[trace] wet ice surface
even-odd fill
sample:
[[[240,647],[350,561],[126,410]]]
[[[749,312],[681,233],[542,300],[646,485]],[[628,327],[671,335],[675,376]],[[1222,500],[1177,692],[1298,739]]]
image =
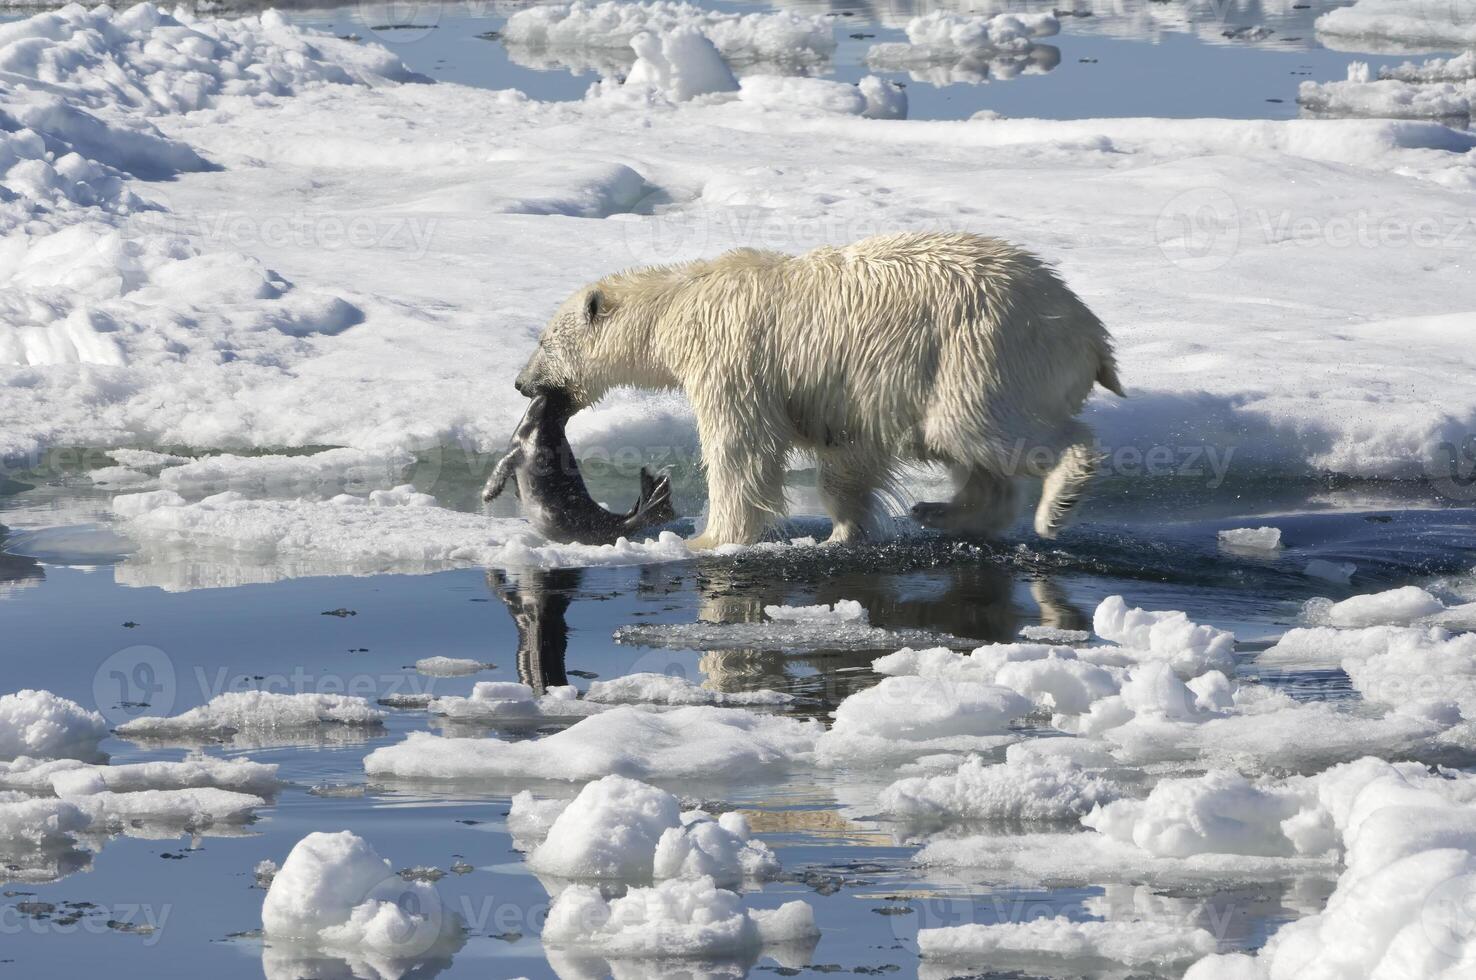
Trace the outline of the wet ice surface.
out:
[[[672,674],[720,692],[782,691],[795,700],[748,710],[797,719],[825,719],[844,698],[879,683],[870,662],[892,649],[825,648],[802,629],[791,652],[768,607],[859,602],[871,627],[1012,644],[1028,626],[1087,631],[1102,598],[1121,593],[1131,607],[1183,610],[1191,620],[1238,634],[1237,677],[1309,701],[1347,702],[1359,696],[1340,667],[1286,656],[1257,665],[1254,654],[1304,618],[1303,603],[1420,584],[1438,593],[1448,609],[1470,600],[1474,512],[1361,492],[1313,494],[1246,514],[1244,500],[1187,512],[1179,498],[1104,485],[1082,524],[1057,546],[1026,539],[988,548],[930,539],[842,552],[794,547],[649,565],[494,572],[462,568],[428,574],[295,577],[292,563],[199,567],[176,577],[138,557],[115,558],[116,539],[85,528],[46,537],[52,549],[41,563],[7,557],[1,601],[7,690],[42,687],[102,713],[113,727],[144,715],[179,715],[231,691],[310,692],[398,705],[473,695],[475,685],[520,682],[537,691],[643,674]],[[566,880],[535,877],[507,829],[513,795],[569,800],[583,783],[519,777],[441,783],[365,776],[365,756],[419,731],[447,737],[530,739],[565,730],[578,718],[453,716],[386,706],[383,723],[171,731],[100,742],[112,765],[184,759],[190,750],[278,766],[279,789],[260,779],[240,787],[262,795],[250,818],[185,832],[166,821],[139,819],[45,854],[52,880],[5,884],[6,957],[15,969],[64,975],[363,976],[600,976],[610,967],[596,955],[541,947],[542,916]],[[1338,869],[1324,858],[1236,858],[1203,874],[1127,872],[1113,864],[1114,844],[1070,823],[964,823],[931,848],[943,863],[913,864],[927,821],[882,819],[881,791],[896,774],[861,766],[779,766],[648,781],[674,794],[683,810],[739,811],[782,868],[774,881],[745,881],[740,908],[766,910],[800,899],[813,905],[819,943],[745,947],[698,976],[778,969],[918,972],[918,929],[1005,922],[1005,932],[935,934],[923,971],[938,977],[980,969],[1062,977],[1113,968],[1100,958],[1039,953],[1097,942],[1139,975],[1179,975],[1184,954],[1257,948],[1278,925],[1322,909]],[[411,962],[263,940],[258,864],[282,861],[307,833],[350,829],[411,878],[432,880],[442,903],[469,926],[464,946],[432,949]],[[1011,860],[1074,865],[1072,876],[1008,886],[1022,875],[952,863],[982,826],[1019,842]],[[46,487],[1,499],[0,525],[69,524],[99,504],[81,491]],[[1132,768],[1086,783],[1067,814],[1148,786]],[[1282,530],[1282,548],[1259,553],[1222,550],[1217,531],[1265,525]],[[620,627],[666,628],[701,622],[711,626],[668,634],[671,643],[633,646],[615,640]],[[449,676],[416,668],[431,656],[488,665],[474,674]],[[1357,565],[1349,585],[1306,575],[1310,560]],[[718,642],[721,625],[766,624],[746,648]],[[1056,919],[1119,922],[1106,937]],[[577,893],[585,904],[617,898],[626,886],[602,881],[603,895]],[[798,520],[795,532],[823,532],[822,522]],[[1471,761],[1457,751],[1438,760],[1464,768]]]

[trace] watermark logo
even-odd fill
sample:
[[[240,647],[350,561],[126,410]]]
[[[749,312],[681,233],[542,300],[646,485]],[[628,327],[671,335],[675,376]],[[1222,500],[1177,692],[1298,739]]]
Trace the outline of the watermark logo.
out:
[[[1239,247],[1241,236],[1240,213],[1232,197],[1222,189],[1204,187],[1186,191],[1172,198],[1159,213],[1155,226],[1155,240],[1162,254],[1174,265],[1191,272],[1208,272],[1221,268],[1233,258]]]
[[[392,46],[418,42],[430,36],[438,27],[443,14],[443,4],[439,2],[424,2],[420,0],[359,0],[354,17],[366,33],[378,42]]]
[[[172,712],[177,692],[176,670],[172,659],[156,646],[138,645],[119,650],[103,661],[94,673],[93,698],[98,711],[112,724],[118,725],[144,715],[166,715]]]
[[[1426,460],[1426,475],[1434,489],[1448,499],[1462,501],[1476,500],[1476,431],[1460,439],[1445,440],[1436,445]]]
[[[1476,875],[1463,875],[1448,879],[1432,889],[1425,901],[1421,916],[1422,929],[1426,938],[1435,949],[1451,957],[1460,958],[1467,953],[1476,934]]]

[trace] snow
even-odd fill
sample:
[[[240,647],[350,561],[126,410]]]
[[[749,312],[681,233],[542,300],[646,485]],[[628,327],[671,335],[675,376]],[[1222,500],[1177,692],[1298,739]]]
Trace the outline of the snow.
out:
[[[907,112],[906,93],[893,83],[871,75],[866,76],[854,85],[806,77],[771,75],[747,75],[739,83],[739,101],[743,104],[792,112],[811,111],[883,119],[905,119]]]
[[[586,701],[614,704],[710,705],[729,706],[780,706],[795,701],[794,695],[770,690],[726,692],[707,689],[681,677],[665,674],[644,672],[625,675],[609,680],[596,680],[591,682],[585,696]]]
[[[25,689],[0,696],[0,759],[28,756],[38,757],[87,756],[96,753],[97,744],[107,733],[107,723],[101,715],[45,690]]]
[[[1281,530],[1273,527],[1225,529],[1218,532],[1218,541],[1222,546],[1234,549],[1242,549],[1254,551],[1275,551],[1281,547]]]
[[[367,452],[354,449],[333,449],[309,454],[245,456],[220,454],[169,466],[159,473],[159,486],[184,498],[196,500],[230,491],[249,497],[304,497],[326,499],[348,492],[366,496],[373,490],[387,490],[402,484],[401,476],[415,458],[405,451]]]
[[[453,658],[441,656],[417,659],[414,667],[418,672],[432,676],[460,676],[472,674],[487,669],[488,665],[476,660],[464,658]]]
[[[159,738],[256,732],[266,733],[316,728],[322,726],[380,726],[386,714],[361,697],[332,694],[304,693],[291,694],[263,691],[244,691],[220,694],[207,703],[172,717],[143,716],[117,726],[118,735],[131,738]]]
[[[700,811],[682,812],[675,796],[636,780],[611,775],[589,783],[552,820],[541,843],[527,855],[529,867],[540,874],[569,879],[592,879],[646,882],[657,879],[709,877],[719,885],[736,885],[747,879],[773,878],[779,870],[778,860],[764,843],[752,839],[744,816],[729,812],[715,819]],[[528,797],[516,799],[508,822],[525,832],[544,824],[552,808]]]
[[[622,897],[606,901],[594,886],[576,885],[561,892],[550,907],[542,934],[543,943],[553,947],[581,947],[615,958],[717,958],[756,954],[766,944],[804,941],[818,936],[809,904],[793,901],[773,910],[745,910],[737,894],[717,888],[710,878],[666,881],[649,888],[632,888]]]
[[[1476,633],[1453,634],[1439,627],[1423,628],[1379,626],[1348,630],[1321,628],[1291,630],[1259,657],[1266,664],[1331,664],[1342,668],[1366,703],[1399,709],[1414,716],[1425,716],[1447,722],[1476,721]]]
[[[978,962],[1009,955],[1049,958],[1106,960],[1130,966],[1163,966],[1187,961],[1214,951],[1218,945],[1213,934],[1202,928],[1154,921],[1074,921],[1061,916],[1038,918],[1023,922],[975,923],[959,926],[919,930],[918,948],[925,959]]]
[[[0,450],[25,452],[52,445],[185,445],[215,450],[336,445],[368,452],[453,446],[478,454],[501,447],[524,402],[507,384],[532,345],[534,327],[573,286],[616,267],[708,255],[739,244],[794,249],[857,237],[862,229],[957,226],[1010,238],[1045,254],[1114,330],[1133,399],[1092,399],[1086,411],[1107,449],[1210,446],[1248,472],[1421,478],[1440,446],[1476,425],[1476,395],[1457,381],[1473,369],[1461,341],[1476,303],[1461,257],[1471,248],[1470,232],[1450,226],[1433,247],[1348,249],[1339,229],[1358,220],[1347,202],[1376,201],[1392,215],[1457,215],[1472,179],[1469,136],[1430,123],[1380,120],[1076,120],[882,121],[750,107],[730,95],[689,102],[595,100],[554,104],[451,85],[404,84],[385,49],[285,27],[274,14],[218,21],[159,13],[68,10],[6,25],[16,79],[52,79],[6,95],[6,142],[22,166],[0,225],[5,279],[0,378]],[[696,446],[690,409],[678,395],[618,393],[573,420],[575,447]],[[1231,205],[1223,236],[1190,241],[1174,218],[1209,202]],[[309,513],[344,519],[337,507],[237,508],[234,517],[270,528]],[[475,259],[511,237],[531,244],[489,281]],[[640,213],[638,187],[673,203],[658,214]],[[375,532],[365,527],[358,556],[373,563]],[[1418,292],[1377,289],[1378,282],[1419,280]],[[405,199],[405,172],[415,172],[423,198]],[[445,124],[431,140],[421,127],[428,116]],[[1030,218],[1005,204],[1036,200]],[[1117,205],[1107,214],[1098,206],[1106,187]],[[1215,335],[1212,350],[1184,338]]]
[[[1315,26],[1319,39],[1333,47],[1374,45],[1393,49],[1460,48],[1476,45],[1476,0],[1416,0],[1412,4],[1401,0],[1358,0],[1351,6],[1333,10],[1317,18]]]
[[[262,906],[263,931],[269,939],[294,941],[327,949],[413,957],[436,949],[457,948],[463,941],[460,917],[441,903],[433,884],[402,880],[366,840],[348,831],[334,833],[314,832],[299,840],[273,878]]]
[[[363,762],[369,775],[410,779],[465,779],[520,778],[569,781],[593,780],[612,773],[642,780],[708,777],[720,771],[726,779],[789,766],[808,757],[820,732],[818,723],[756,714],[737,708],[685,707],[658,713],[623,705],[584,719],[566,730],[533,741],[513,742],[494,739],[446,738],[412,731],[403,742],[371,751]]]
[[[929,677],[941,680],[970,681],[1003,686],[1029,699],[1043,710],[1076,715],[1089,709],[1095,701],[1119,693],[1124,673],[1119,667],[1094,664],[1087,658],[1103,655],[1117,660],[1112,648],[1088,648],[1080,650],[1043,644],[997,644],[982,646],[965,656],[944,648],[917,650],[906,648],[873,661],[872,670],[885,675]]]

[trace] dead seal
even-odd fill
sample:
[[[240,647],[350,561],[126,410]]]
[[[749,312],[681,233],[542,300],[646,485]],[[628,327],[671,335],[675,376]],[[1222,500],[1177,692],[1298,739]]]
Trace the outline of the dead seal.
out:
[[[644,467],[640,472],[640,493],[634,507],[626,514],[614,514],[599,506],[590,495],[565,434],[566,425],[574,410],[571,399],[560,391],[541,391],[533,398],[510,443],[510,450],[496,465],[483,490],[483,500],[494,500],[513,477],[526,517],[541,535],[558,542],[608,543],[675,520],[669,476],[653,477]]]

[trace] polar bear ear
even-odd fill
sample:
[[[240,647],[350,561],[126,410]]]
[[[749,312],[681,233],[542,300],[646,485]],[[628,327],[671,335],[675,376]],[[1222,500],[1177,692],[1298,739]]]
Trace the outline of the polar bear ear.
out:
[[[607,303],[600,289],[592,289],[585,300],[585,314],[587,322],[593,323],[607,311]]]

